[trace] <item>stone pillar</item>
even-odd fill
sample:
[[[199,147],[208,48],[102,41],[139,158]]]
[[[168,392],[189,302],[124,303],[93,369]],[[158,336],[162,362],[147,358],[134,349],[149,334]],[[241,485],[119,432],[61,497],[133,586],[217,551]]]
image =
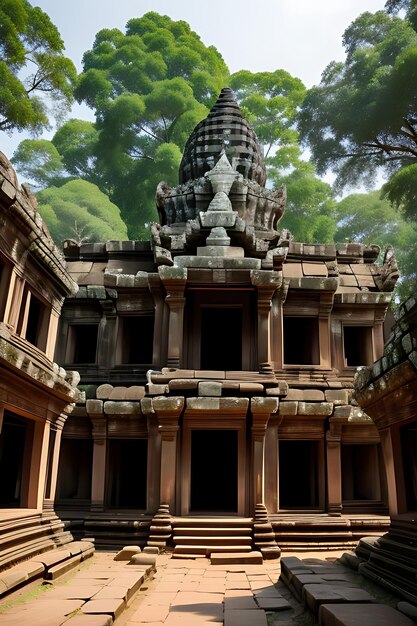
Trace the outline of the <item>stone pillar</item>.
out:
[[[379,431],[384,460],[387,483],[389,512],[390,516],[398,514],[400,509],[399,504],[396,474],[396,462],[398,463],[395,453],[395,447],[392,436],[392,432],[390,428],[386,428]],[[399,460],[401,461],[402,457],[400,454]]]
[[[251,431],[252,443],[252,466],[253,470],[252,479],[252,506],[259,504],[264,504],[265,460],[265,436],[268,423],[271,414],[277,412],[279,403],[278,398],[273,398],[254,397],[251,400],[252,425]]]
[[[46,477],[50,423],[42,420],[34,422],[33,442],[32,451],[30,462],[30,470],[28,478],[28,488],[27,507],[39,510],[42,508]]]
[[[152,404],[157,418],[158,426],[158,431],[161,437],[161,459],[160,482],[160,504],[168,505],[168,511],[175,512],[177,452],[177,437],[179,428],[178,421],[184,407],[184,397],[157,397],[152,400]]]
[[[155,369],[161,367],[161,364],[166,362],[166,340],[168,329],[164,327],[164,309],[165,311],[164,300],[162,292],[162,284],[159,275],[155,273],[153,274],[149,273],[148,276],[148,284],[154,303],[155,309],[154,335],[152,365]]]
[[[185,301],[184,294],[187,278],[187,269],[183,268],[168,266],[161,266],[159,269],[159,274],[167,293],[165,300],[169,308],[168,346],[167,363],[168,367],[172,367],[176,368],[181,367],[183,342],[184,311]]]
[[[48,450],[48,463],[46,481],[47,481],[43,505],[43,510],[53,510],[56,490],[60,448],[62,435],[62,427],[55,430],[55,435],[52,448]],[[51,441],[52,429],[50,433],[49,445],[51,445]]]
[[[106,465],[107,422],[103,409],[103,401],[90,399],[86,401],[86,410],[92,424],[93,448],[92,476],[91,495],[91,511],[104,511],[105,493]]]
[[[328,492],[327,496],[328,504],[328,514],[335,516],[340,516],[342,511],[342,479],[341,456],[341,441],[342,425],[334,422],[330,420],[330,429],[326,434],[327,477],[327,486]]]
[[[258,319],[258,352],[259,372],[266,374],[273,374],[273,368],[271,360],[271,343],[270,322],[271,300],[276,289],[280,287],[282,283],[282,272],[266,270],[251,270],[251,284],[257,287],[258,301],[257,299]]]
[[[320,352],[319,360],[320,366],[324,367],[331,368],[331,353],[330,330],[330,316],[333,306],[335,291],[323,291],[320,293],[319,316],[319,354]],[[337,288],[337,279],[328,279],[336,291]]]

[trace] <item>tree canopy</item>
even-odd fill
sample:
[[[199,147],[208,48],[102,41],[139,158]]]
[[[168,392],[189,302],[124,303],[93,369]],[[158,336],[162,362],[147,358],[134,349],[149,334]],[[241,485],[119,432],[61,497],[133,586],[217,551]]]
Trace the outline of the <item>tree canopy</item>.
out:
[[[331,169],[337,174],[336,186],[338,190],[346,186],[372,182],[380,167],[390,175],[401,170],[406,170],[417,161],[417,92],[415,88],[417,73],[417,35],[411,20],[391,14],[395,10],[409,6],[414,2],[391,0],[386,8],[392,12],[363,13],[344,31],[343,42],[347,54],[345,63],[332,62],[323,72],[321,83],[309,91],[303,104],[299,125],[303,141],[309,146],[319,174]],[[385,192],[388,198],[402,204],[403,180],[392,184]],[[413,176],[413,170],[409,170],[408,187]],[[414,198],[416,198],[417,187],[414,183]]]
[[[77,100],[86,102],[95,111],[97,136],[90,136],[92,143],[87,140],[87,154],[93,144],[94,168],[100,175],[99,185],[120,208],[131,238],[143,234],[144,223],[157,219],[154,203],[155,189],[162,176],[169,184],[176,184],[178,168],[184,144],[195,125],[205,116],[219,91],[228,81],[229,71],[221,56],[213,46],[206,47],[184,21],[177,22],[151,11],[140,18],[131,19],[127,24],[125,34],[117,29],[104,29],[97,33],[93,48],[84,54],[83,65],[76,92]],[[90,153],[81,160],[82,167],[92,162]],[[69,171],[69,152],[66,148],[67,156],[62,155]],[[56,136],[53,143],[62,145],[60,138]],[[76,149],[71,156],[79,158]]]
[[[120,215],[119,209],[93,184],[83,180],[72,180],[59,187],[52,186],[39,192],[37,196],[40,212],[46,222],[54,240],[59,245],[66,239],[74,239],[80,241],[94,241],[121,240],[127,239],[127,229]]]
[[[49,111],[44,96],[52,100],[55,118],[69,108],[73,101],[73,90],[76,80],[76,70],[73,62],[63,55],[64,45],[57,29],[46,14],[38,7],[34,7],[26,0],[2,0],[0,7],[0,130],[7,131],[26,129],[33,132],[39,132],[49,125]]]

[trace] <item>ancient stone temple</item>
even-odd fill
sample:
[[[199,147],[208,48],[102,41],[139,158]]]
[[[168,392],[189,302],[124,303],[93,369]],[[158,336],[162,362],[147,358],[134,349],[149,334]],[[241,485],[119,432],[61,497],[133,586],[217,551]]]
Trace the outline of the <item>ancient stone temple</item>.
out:
[[[0,571],[12,564],[71,541],[71,536],[53,511],[62,429],[78,395],[77,385],[79,377],[77,372],[67,372],[53,361],[59,317],[64,298],[77,292],[78,287],[66,271],[64,259],[54,244],[37,210],[35,201],[25,188],[20,188],[14,171],[6,157],[0,152],[0,497]],[[3,581],[0,585],[0,595],[5,591]],[[8,583],[18,584],[22,580],[16,579]]]
[[[197,126],[186,144],[177,187],[171,188],[161,181],[156,195],[160,224],[152,226],[152,242],[118,241],[96,244],[65,243],[67,270],[80,289],[65,297],[55,359],[67,369],[79,370],[83,393],[63,428],[55,505],[74,534],[95,536],[98,544],[108,546],[133,540],[140,544],[173,545],[175,554],[261,549],[265,556],[277,555],[279,546],[346,546],[388,525],[388,494],[379,429],[351,397],[356,366],[367,366],[383,355],[384,320],[398,273],[392,253],[378,265],[379,247],[359,244],[309,245],[296,241],[278,225],[285,208],[285,190],[265,188],[266,172],[257,136],[243,117],[230,89],[224,89],[206,119]]]
[[[301,546],[311,523],[320,519],[324,542],[344,545],[362,535],[367,522],[381,526],[380,514],[387,513],[387,487],[379,434],[371,419],[352,401],[353,376],[357,366],[370,364],[383,353],[383,323],[398,274],[393,256],[377,265],[378,247],[358,244],[307,245],[293,241],[289,233],[278,229],[285,206],[285,189],[267,190],[265,167],[257,137],[242,115],[230,89],[224,89],[210,112],[189,137],[181,164],[178,188],[158,185],[157,204],[161,225],[153,225],[151,244],[130,241],[79,245],[67,241],[65,254],[70,274],[80,289],[64,302],[56,357],[59,363],[79,371],[87,400],[79,403],[64,427],[56,505],[75,530],[94,528],[105,543],[114,534],[132,532],[138,541],[157,541],[158,527],[154,514],[168,521],[159,539],[174,542],[177,551],[195,551],[194,544],[207,542],[213,515],[232,518],[231,543],[241,547],[252,541],[255,512],[270,524],[281,546],[291,541],[287,524],[300,526],[297,537]]]

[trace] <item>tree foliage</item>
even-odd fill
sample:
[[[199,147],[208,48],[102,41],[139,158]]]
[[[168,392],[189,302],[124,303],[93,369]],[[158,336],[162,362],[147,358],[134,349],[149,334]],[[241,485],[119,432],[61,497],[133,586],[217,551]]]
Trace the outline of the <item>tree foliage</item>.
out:
[[[185,21],[176,22],[151,11],[140,18],[129,20],[124,33],[117,29],[104,29],[97,33],[92,50],[85,53],[83,61],[84,68],[76,90],[77,100],[85,102],[96,111],[96,135],[87,141],[87,154],[81,160],[81,167],[90,166],[89,179],[93,171],[101,173],[97,183],[120,208],[131,238],[143,234],[144,223],[157,219],[154,200],[155,190],[161,176],[170,184],[176,184],[178,168],[184,144],[195,125],[205,116],[218,93],[228,80],[228,68],[214,46],[206,47]],[[69,149],[66,156],[62,153],[66,167],[70,172]],[[77,157],[77,149],[72,154]],[[58,137],[54,143],[58,146]]]
[[[2,0],[0,4],[0,130],[9,131],[26,129],[37,133],[49,125],[47,104],[42,96],[46,95],[52,100],[55,116],[59,117],[73,103],[73,90],[76,79],[76,70],[74,64],[63,55],[64,45],[56,28],[45,13],[38,7],[32,7],[27,0]]]
[[[369,193],[351,194],[336,204],[334,213],[337,223],[337,230],[335,234],[335,240],[339,242],[356,241],[368,244],[376,244],[380,246],[382,253],[388,245],[392,245],[397,259],[401,274],[401,280],[396,289],[401,297],[406,297],[417,287],[417,269],[415,263],[415,259],[417,251],[417,225],[406,220],[402,213],[394,208],[388,200],[381,199],[379,190]]]
[[[279,178],[280,183],[285,184],[287,191],[287,204],[285,213],[279,224],[279,228],[287,228],[291,233],[296,241],[302,241],[306,243],[329,243],[333,242],[336,229],[336,222],[334,214],[335,202],[331,186],[315,176],[314,167],[309,163],[299,161],[297,166],[291,173]]]
[[[329,167],[337,173],[336,188],[371,181],[380,167],[390,174],[417,162],[417,92],[415,88],[417,76],[417,35],[411,21],[383,11],[373,14],[364,12],[345,31],[343,41],[347,56],[344,63],[332,62],[323,73],[321,83],[309,91],[303,105],[299,126],[303,140],[309,145],[319,174],[323,174]],[[391,0],[389,4],[398,8],[411,2]]]
[[[73,239],[85,241],[95,241],[122,240],[127,239],[127,229],[120,215],[119,209],[93,184],[83,180],[72,180],[59,187],[48,187],[37,194],[40,212],[46,222],[54,240],[59,245],[66,239]]]

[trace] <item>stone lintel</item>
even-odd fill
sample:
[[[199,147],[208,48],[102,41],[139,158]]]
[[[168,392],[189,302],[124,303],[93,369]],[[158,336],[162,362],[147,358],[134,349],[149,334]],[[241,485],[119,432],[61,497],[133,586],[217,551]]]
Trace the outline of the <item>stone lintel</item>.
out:
[[[109,401],[104,401],[104,412],[108,415],[142,415],[141,406],[139,401]]]
[[[290,284],[290,288],[294,289],[315,290],[329,291],[334,292],[337,290],[339,282],[338,278],[334,277],[330,278],[314,277],[307,276],[309,277],[293,278],[289,277]]]
[[[186,403],[186,412],[206,412],[237,413],[246,416],[249,403],[249,398],[229,397],[200,397],[198,398],[187,398]]]
[[[319,415],[328,416],[332,415],[333,411],[333,404],[326,402],[298,402],[298,413],[301,415]]]
[[[175,259],[175,267],[178,269],[194,268],[217,269],[260,269],[261,265],[261,259],[252,258],[250,257],[232,258],[224,257],[198,256],[177,256]],[[163,280],[165,279],[161,276]]]

